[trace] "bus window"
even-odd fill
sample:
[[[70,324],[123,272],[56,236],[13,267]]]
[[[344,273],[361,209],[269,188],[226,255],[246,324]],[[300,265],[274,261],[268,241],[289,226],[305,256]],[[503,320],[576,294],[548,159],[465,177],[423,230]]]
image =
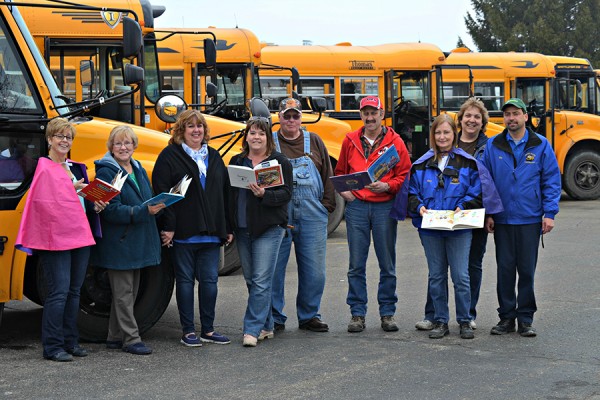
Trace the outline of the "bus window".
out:
[[[290,78],[286,77],[268,77],[260,76],[260,86],[263,100],[264,99],[268,102],[270,110],[278,110],[280,101],[291,96],[291,87]]]
[[[335,97],[335,82],[333,77],[325,77],[323,78],[301,78],[302,92],[303,96],[312,96],[325,98],[327,103],[327,110],[336,110]]]
[[[521,98],[528,107],[532,107],[531,111],[533,112],[534,116],[540,116],[544,114],[545,90],[545,79],[518,79],[516,86],[516,97]]]
[[[162,95],[176,95],[184,99],[183,81],[184,81],[183,75],[183,71],[179,70],[178,71],[172,70],[167,71],[161,71],[162,80]]]
[[[470,95],[469,82],[450,82],[444,81],[442,91],[441,100],[440,104],[442,108],[447,110],[458,111],[460,107],[467,99]]]
[[[361,99],[370,95],[379,96],[379,86],[377,77],[340,77],[340,83],[342,90],[341,95],[342,111],[355,111],[359,110],[359,104]]]
[[[37,102],[32,96],[31,84],[25,73],[23,73],[24,69],[19,58],[15,56],[15,52],[4,34],[0,33],[0,53],[2,56],[0,59],[0,113],[30,113],[39,111],[41,108]]]
[[[429,103],[429,90],[428,79],[425,73],[419,74],[421,73],[410,72],[412,73],[402,73],[400,82],[401,92],[398,94],[403,97],[404,101],[410,101],[414,106],[427,107]],[[395,79],[394,82],[393,92],[396,100],[397,96],[397,83]]]
[[[475,82],[474,87],[474,91],[475,97],[481,99],[485,106],[488,111],[496,111],[500,110],[504,102],[504,84],[501,82]]]

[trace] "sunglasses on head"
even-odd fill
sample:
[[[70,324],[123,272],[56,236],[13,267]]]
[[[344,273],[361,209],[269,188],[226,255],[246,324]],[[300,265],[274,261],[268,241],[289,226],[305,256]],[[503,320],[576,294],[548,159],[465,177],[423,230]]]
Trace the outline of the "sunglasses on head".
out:
[[[267,123],[269,123],[269,119],[265,117],[261,116],[252,116],[248,121],[248,122],[253,121],[261,121]]]

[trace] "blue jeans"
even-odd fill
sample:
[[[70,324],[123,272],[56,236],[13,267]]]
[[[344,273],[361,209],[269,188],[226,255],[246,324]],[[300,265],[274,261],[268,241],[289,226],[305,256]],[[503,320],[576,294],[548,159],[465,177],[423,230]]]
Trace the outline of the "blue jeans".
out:
[[[261,330],[273,331],[274,326],[271,309],[272,299],[272,283],[280,245],[284,234],[285,229],[279,226],[273,226],[257,238],[253,238],[246,229],[237,229],[236,234],[237,246],[249,295],[244,320],[243,333],[258,337]]]
[[[346,302],[350,306],[351,316],[365,316],[367,311],[367,296],[366,265],[372,234],[375,251],[378,260],[380,272],[378,292],[379,316],[391,316],[395,314],[397,300],[396,289],[396,259],[395,248],[397,233],[397,221],[389,217],[393,201],[377,203],[371,202],[365,202],[358,199],[346,204],[345,214],[349,252],[349,263],[348,280],[349,288]]]
[[[448,298],[448,266],[449,266],[455,294],[456,319],[459,323],[470,321],[470,287],[468,269],[469,252],[472,235],[470,230],[466,230],[457,234],[441,236],[419,233],[427,261],[429,271],[428,286],[434,309],[433,321],[448,323],[449,319]]]
[[[50,358],[59,352],[74,348],[79,343],[79,335],[77,326],[80,298],[80,290],[85,278],[90,251],[90,246],[64,251],[38,251],[46,283],[47,294],[43,309],[42,326],[42,335],[43,355]]]
[[[176,297],[183,334],[195,332],[194,317],[194,291],[195,281],[199,281],[198,288],[199,310],[202,333],[209,333],[214,331],[215,308],[217,295],[218,268],[220,253],[220,248],[218,244],[188,244],[175,242],[172,249],[172,257],[175,269],[176,283]]]
[[[476,308],[479,299],[482,280],[482,262],[486,249],[488,233],[483,229],[472,229],[472,237],[469,255],[469,265],[468,267],[471,293],[470,312],[471,319],[475,320],[477,315]],[[427,298],[425,308],[425,320],[434,321],[434,308],[429,288],[428,286],[427,293]]]
[[[495,223],[494,239],[496,250],[497,272],[497,293],[499,305],[498,312],[500,319],[512,319],[517,318],[520,323],[533,323],[533,316],[537,309],[534,291],[534,277],[536,268],[541,229],[541,223],[521,225],[510,225]],[[515,283],[518,289],[518,294],[515,293]]]

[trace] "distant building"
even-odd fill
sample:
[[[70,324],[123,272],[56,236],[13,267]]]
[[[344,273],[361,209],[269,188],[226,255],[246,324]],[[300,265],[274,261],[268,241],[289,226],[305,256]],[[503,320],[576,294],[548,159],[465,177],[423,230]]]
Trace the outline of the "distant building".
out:
[[[303,40],[303,46],[312,46],[313,42],[312,44],[312,40]]]

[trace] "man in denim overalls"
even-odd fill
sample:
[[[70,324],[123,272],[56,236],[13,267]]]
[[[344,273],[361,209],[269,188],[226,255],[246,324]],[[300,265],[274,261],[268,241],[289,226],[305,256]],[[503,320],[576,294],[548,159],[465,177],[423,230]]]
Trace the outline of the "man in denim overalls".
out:
[[[325,266],[328,213],[335,209],[335,193],[329,178],[333,173],[327,150],[320,137],[301,128],[302,107],[299,101],[289,97],[280,103],[280,130],[273,133],[277,150],[289,158],[293,168],[293,187],[292,198],[288,207],[288,215],[289,227],[281,245],[273,280],[273,316],[276,331],[285,329],[286,316],[283,312],[284,304],[284,294],[285,272],[290,253],[292,240],[294,244],[298,269],[298,291],[296,301],[297,314],[300,328],[316,332],[328,332],[328,325],[321,321],[319,310],[325,283]]]

